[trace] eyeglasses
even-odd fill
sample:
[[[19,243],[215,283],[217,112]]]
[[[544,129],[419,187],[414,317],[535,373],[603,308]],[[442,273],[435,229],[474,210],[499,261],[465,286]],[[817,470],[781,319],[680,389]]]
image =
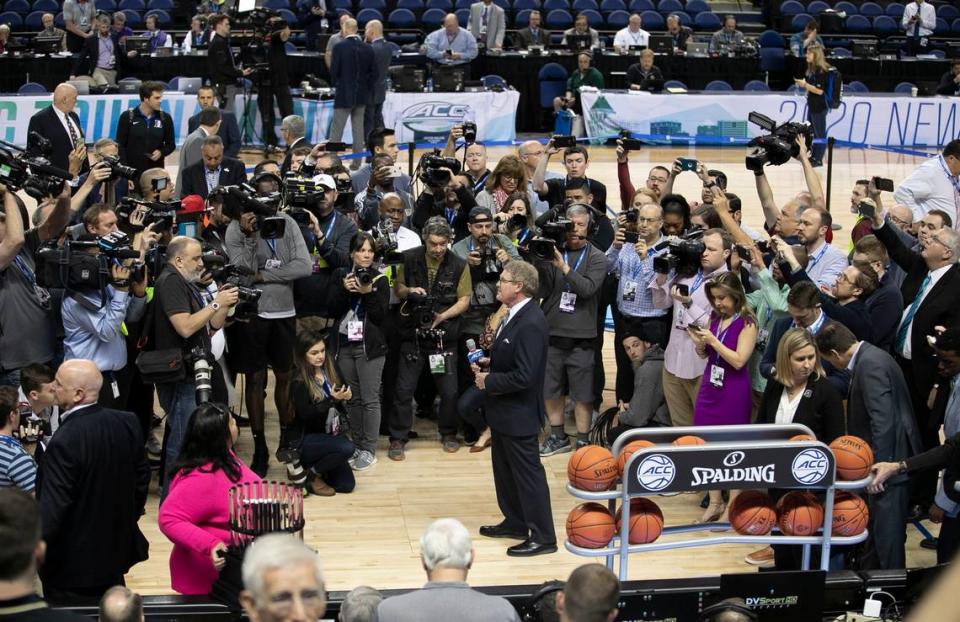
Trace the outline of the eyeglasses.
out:
[[[654,177],[652,176],[647,178],[647,182],[652,182],[667,183],[668,179],[660,177]]]
[[[929,237],[930,241],[935,242],[939,244],[944,247],[949,249],[948,245],[936,236],[931,236]]]
[[[323,591],[310,589],[302,591],[298,594],[286,591],[271,595],[268,601],[268,606],[271,610],[280,615],[284,615],[292,609],[296,599],[299,598],[304,609],[316,610],[323,604],[324,598]]]
[[[498,282],[505,283],[520,283],[518,282],[520,281],[503,278],[502,275],[498,280]]]
[[[847,275],[845,272],[842,272],[838,275],[837,280],[838,282],[842,282],[841,281],[852,284],[853,282]]]
[[[658,218],[652,218],[638,217],[636,222],[643,224],[653,224],[658,222],[662,219]]]
[[[901,227],[911,226],[913,224],[898,218],[892,215],[889,216],[891,222]]]

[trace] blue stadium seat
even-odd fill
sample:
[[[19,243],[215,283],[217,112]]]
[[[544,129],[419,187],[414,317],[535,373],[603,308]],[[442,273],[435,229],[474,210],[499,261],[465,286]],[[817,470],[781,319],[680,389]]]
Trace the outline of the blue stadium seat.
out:
[[[54,13],[60,9],[60,4],[55,0],[35,0],[32,9],[34,11],[41,11]]]
[[[732,86],[727,82],[723,80],[713,80],[706,85],[704,90],[709,91],[733,91]]]
[[[842,47],[836,47],[831,50],[831,56],[838,58],[852,58],[852,51],[846,48]]]
[[[955,35],[960,36],[960,18],[953,20],[951,26],[952,34]]]
[[[897,84],[894,90],[895,93],[902,93],[910,94],[913,88],[917,88],[915,84],[908,82],[902,82]]]
[[[397,8],[390,12],[387,18],[387,26],[391,28],[412,29],[417,23],[417,19],[413,11],[407,8]]]
[[[118,7],[120,10],[143,11],[147,9],[143,0],[120,0]]]
[[[422,23],[431,30],[435,30],[440,27],[448,11],[438,8],[430,8],[424,12],[421,18]]]
[[[869,88],[863,82],[859,81],[853,81],[844,85],[844,89],[848,92],[855,93],[869,93]]]
[[[41,84],[33,82],[27,82],[19,87],[17,91],[17,95],[46,94],[50,93],[49,92],[46,87]]]
[[[764,82],[760,80],[751,80],[745,84],[743,91],[752,91],[756,92],[761,91],[770,91],[769,86]]]
[[[520,29],[526,27],[529,23],[529,19],[532,9],[525,9],[517,12],[514,17],[514,28]]]
[[[883,8],[875,2],[865,2],[860,5],[860,14],[866,16],[873,17],[884,14]]]
[[[538,74],[540,93],[539,99],[541,108],[547,108],[552,109],[554,97],[563,97],[565,92],[567,79],[569,74],[563,66],[557,63],[548,63],[541,68]]]
[[[456,0],[455,5],[455,10],[467,9],[468,12],[474,0]]]
[[[936,19],[936,26],[934,32],[935,35],[940,36],[945,36],[949,35],[950,31],[950,25],[944,18],[938,17]]]
[[[587,18],[590,27],[596,29],[602,28],[604,21],[603,17],[598,11],[589,9],[579,12]]]
[[[897,33],[899,29],[899,25],[892,17],[885,15],[874,17],[873,24],[873,30],[876,35],[883,37],[892,35]]]
[[[174,10],[174,4],[172,0],[147,0],[146,9],[151,10],[156,9],[170,11]],[[290,8],[288,7],[280,7],[283,8]]]
[[[0,24],[6,24],[13,30],[21,29],[23,24],[23,20],[19,13],[8,11],[0,13]]]
[[[655,10],[655,6],[652,0],[630,0],[629,5],[629,10],[632,14],[634,12],[641,13],[645,11],[651,11]]]
[[[19,14],[25,14],[31,12],[31,6],[28,0],[8,0],[4,5],[4,12],[11,12]]]
[[[143,15],[145,20],[147,16],[152,15],[156,16],[158,26],[166,26],[172,22],[170,15],[166,11],[160,10],[150,10]]]
[[[65,27],[65,21],[63,17],[63,12],[58,12],[55,17],[55,25],[63,30]]]
[[[943,49],[934,49],[929,52],[931,56],[932,56],[939,59],[944,59],[946,55]]]
[[[628,26],[630,14],[626,11],[622,10],[617,10],[607,14],[607,26],[611,29],[619,30]]]
[[[543,11],[562,10],[570,11],[570,4],[569,0],[545,0],[543,4]]]
[[[766,73],[784,71],[786,67],[785,49],[782,47],[761,47],[759,51],[760,65],[760,70]]]
[[[665,20],[661,14],[654,11],[645,11],[641,13],[641,17],[644,30],[651,31],[661,31],[666,29]]]
[[[688,0],[686,6],[686,12],[693,16],[701,12],[712,12],[710,6],[703,0]]]
[[[387,9],[387,4],[386,0],[358,0],[354,5],[360,10],[367,8],[376,9],[382,12]]]
[[[342,9],[353,12],[353,4],[352,0],[333,0],[333,7],[338,10]]]
[[[805,6],[796,0],[787,0],[781,4],[780,9],[781,14],[787,17],[802,13],[805,11]]]
[[[671,15],[676,15],[680,22],[682,26],[693,27],[694,23],[693,19],[687,12],[683,11],[676,11],[668,14]]]
[[[292,27],[297,26],[299,21],[298,18],[294,12],[288,9],[278,9],[278,15]]]
[[[766,30],[760,34],[758,41],[761,48],[765,47],[776,48],[785,48],[784,38],[777,32],[773,30]]]
[[[805,12],[815,16],[821,12],[830,9],[830,5],[822,0],[814,0],[808,4]]]
[[[371,8],[365,8],[358,11],[356,18],[358,23],[362,26],[368,22],[376,19],[377,20],[383,21],[383,15],[379,10]]]
[[[433,9],[437,9],[442,10],[448,13],[453,10],[453,2],[450,0],[427,0],[426,4],[425,6],[427,10]],[[518,0],[519,3],[522,0]],[[528,0],[533,1],[535,0]]]
[[[801,95],[806,96],[806,90],[805,90],[795,84],[788,87],[785,92],[792,95]]]
[[[664,83],[664,89],[673,88],[678,88],[687,89],[687,85],[681,81],[677,80],[669,80]]]
[[[95,8],[100,11],[104,11],[113,12],[117,9],[116,0],[95,0]]]
[[[488,88],[501,87],[506,88],[508,85],[505,79],[499,75],[493,74],[489,74],[491,75],[481,76],[481,83],[484,88]]]
[[[657,6],[657,10],[661,13],[667,14],[684,10],[683,6],[679,0],[660,0]]]
[[[885,14],[899,21],[902,17],[905,9],[904,5],[898,2],[892,2],[886,6]]]
[[[567,10],[563,9],[556,9],[548,12],[545,17],[544,26],[548,29],[559,30],[557,29],[563,30],[571,28],[573,25],[573,18]]]
[[[606,13],[611,13],[614,11],[626,11],[627,9],[626,3],[622,0],[602,0],[600,7],[601,12]]]
[[[295,44],[291,41],[288,40],[285,44],[285,51],[288,53],[293,53],[297,52],[297,48]]]
[[[943,4],[938,7],[936,12],[937,16],[946,20],[949,21],[960,17],[960,8],[949,4]]]
[[[587,10],[599,11],[599,6],[596,0],[574,0],[572,6],[572,10],[575,12],[581,12]]]
[[[859,14],[859,10],[857,6],[853,3],[846,0],[842,0],[841,2],[837,2],[834,6],[835,10],[845,12],[848,16],[853,15]]]
[[[290,4],[289,0],[264,0],[263,7],[269,9],[273,10],[286,9],[290,9]]]
[[[508,12],[512,10],[510,0],[493,0],[494,4],[504,9],[504,11]]]
[[[792,17],[790,29],[794,32],[798,32],[803,31],[807,23],[808,23],[814,19],[812,16],[806,13],[800,13]]]
[[[467,27],[469,21],[470,11],[469,9],[459,9],[455,11],[460,27],[465,28]]]
[[[28,14],[24,20],[24,26],[27,30],[34,31],[42,30],[43,27],[42,22],[42,18],[46,11],[37,10]]]
[[[700,12],[694,18],[694,26],[696,30],[709,31],[714,31],[719,30],[722,26],[722,22],[719,16],[711,12]]]
[[[398,0],[396,7],[398,9],[406,9],[411,11],[420,12],[424,11],[424,4],[423,0]]]
[[[862,15],[849,15],[845,24],[845,30],[848,32],[858,34],[866,34],[872,32],[872,26],[868,18]]]

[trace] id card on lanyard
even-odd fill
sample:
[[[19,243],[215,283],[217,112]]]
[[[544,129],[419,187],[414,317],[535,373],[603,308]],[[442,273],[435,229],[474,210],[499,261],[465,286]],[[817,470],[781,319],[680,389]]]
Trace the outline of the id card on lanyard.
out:
[[[359,300],[354,307],[353,311],[354,319],[348,321],[347,326],[347,338],[349,342],[362,342],[364,329],[363,322],[360,313],[362,307]]]
[[[265,269],[278,269],[282,264],[282,263],[277,254],[277,241],[273,238],[268,240],[264,240],[270,249],[271,253],[271,258],[267,259],[265,263]]]
[[[26,263],[23,258],[18,255],[14,257],[14,263],[21,273],[27,282],[33,289],[39,303],[44,309],[49,309],[51,296],[46,289],[38,285],[33,271]]]
[[[319,255],[319,249],[314,258],[313,272],[315,273],[320,269],[329,267],[329,264],[326,259]],[[325,242],[329,241],[338,217],[336,211],[334,211],[331,221],[324,231],[324,240]]]
[[[721,357],[719,352],[715,351],[713,361],[710,367],[710,384],[716,388],[722,388],[724,383],[725,370],[721,365]],[[720,322],[718,322],[716,336],[720,345],[726,345],[723,343],[726,336],[733,324],[738,318],[740,314],[735,314],[727,326],[723,331],[720,331]]]
[[[559,306],[559,310],[564,313],[574,313],[577,297],[575,293],[571,291],[571,286],[567,283],[561,295]],[[574,266],[571,269],[572,272],[576,272],[581,264],[584,257],[587,254],[588,248],[584,247]],[[568,251],[564,250],[564,262],[569,265],[568,258]]]

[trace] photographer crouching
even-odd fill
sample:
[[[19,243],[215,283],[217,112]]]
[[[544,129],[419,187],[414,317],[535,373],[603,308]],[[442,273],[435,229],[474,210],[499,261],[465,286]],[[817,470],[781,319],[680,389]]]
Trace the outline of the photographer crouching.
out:
[[[460,447],[457,438],[457,360],[453,352],[460,328],[460,316],[468,309],[472,290],[470,272],[465,261],[447,250],[453,233],[445,218],[435,216],[426,222],[421,233],[425,246],[405,251],[403,264],[399,268],[394,286],[396,294],[404,303],[400,310],[401,358],[396,385],[396,410],[389,423],[390,438],[389,459],[396,461],[405,460],[405,448],[413,423],[412,397],[424,364],[428,364],[433,380],[440,395],[439,430],[444,450],[452,453]]]

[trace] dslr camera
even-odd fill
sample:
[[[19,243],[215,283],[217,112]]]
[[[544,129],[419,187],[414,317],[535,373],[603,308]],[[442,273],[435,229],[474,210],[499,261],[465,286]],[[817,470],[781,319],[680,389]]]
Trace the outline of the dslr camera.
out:
[[[259,299],[262,295],[262,291],[248,286],[252,282],[253,272],[246,267],[228,263],[225,257],[211,248],[205,248],[202,257],[205,269],[219,287],[232,286],[236,287],[238,291],[238,301],[234,308],[233,318],[240,320],[251,319],[257,315]]]
[[[476,123],[472,122],[464,122],[462,125],[463,136],[464,140],[467,144],[471,144],[476,142],[477,138],[477,127]]]
[[[121,178],[133,181],[137,178],[136,173],[136,169],[122,164],[117,156],[101,155],[101,162],[106,162],[111,171],[111,175],[108,181],[115,181]]]
[[[139,208],[145,208],[146,212],[143,221],[144,228],[154,225],[154,229],[158,231],[164,231],[172,229],[176,220],[176,214],[180,207],[180,201],[146,201],[129,196],[121,198],[117,209],[118,217],[129,222],[132,214]]]
[[[362,267],[356,269],[351,273],[356,279],[361,286],[366,286],[372,284],[375,279],[380,275],[379,271],[372,267]]]
[[[761,173],[764,165],[769,164],[776,166],[782,165],[799,154],[799,148],[796,141],[799,136],[803,136],[808,147],[812,146],[813,136],[813,129],[810,124],[793,122],[785,123],[778,126],[775,121],[757,112],[751,112],[748,117],[749,121],[769,133],[755,138],[747,144],[754,149],[747,155],[745,160],[746,168],[756,173]]]
[[[442,169],[448,169],[455,174],[459,174],[461,170],[460,162],[453,158],[449,158],[441,156],[436,152],[431,153],[425,153],[420,159],[415,173],[421,181],[431,187],[444,187],[451,179],[449,172]]]
[[[480,265],[478,266],[481,279],[485,281],[497,281],[503,269],[502,262],[497,259],[495,250],[489,241],[482,247],[477,249],[480,255]]]
[[[392,221],[388,218],[383,218],[376,226],[371,229],[371,234],[374,238],[375,242],[375,256],[380,258],[385,264],[399,264],[403,263],[403,254],[398,249],[398,240],[396,232],[394,230]]]
[[[22,149],[5,141],[0,141],[0,182],[13,191],[23,190],[29,196],[39,201],[47,197],[60,195],[64,182],[73,178],[70,173],[52,166],[48,158],[53,150],[52,143],[35,131],[30,131],[26,148]]]
[[[256,217],[255,230],[259,232],[261,238],[266,240],[283,238],[285,232],[286,220],[278,214],[278,202],[272,198],[266,200],[262,197],[257,197],[257,191],[247,183],[237,185],[220,187],[220,193],[223,198],[223,214],[235,220],[239,220],[245,213],[254,213]]]
[[[664,241],[654,246],[654,251],[660,251],[667,247],[668,253],[654,256],[653,265],[655,273],[668,275],[671,271],[696,270],[700,263],[701,257],[705,249],[705,245],[702,240],[705,231],[701,229],[696,229],[678,238]]]

